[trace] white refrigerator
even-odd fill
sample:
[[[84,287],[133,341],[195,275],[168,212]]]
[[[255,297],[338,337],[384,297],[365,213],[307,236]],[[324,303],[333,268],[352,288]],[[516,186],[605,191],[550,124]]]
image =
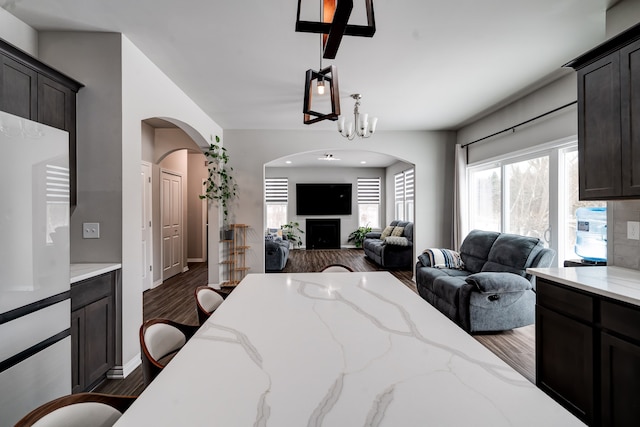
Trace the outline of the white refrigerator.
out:
[[[9,114],[0,111],[0,426],[11,426],[30,410],[54,398],[71,393],[70,285],[69,276],[69,196],[68,133],[63,131]]]

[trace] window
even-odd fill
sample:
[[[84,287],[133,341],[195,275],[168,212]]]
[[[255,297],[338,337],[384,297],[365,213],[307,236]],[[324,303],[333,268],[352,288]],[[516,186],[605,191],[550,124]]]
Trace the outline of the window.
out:
[[[357,185],[358,217],[359,227],[364,227],[368,226],[374,229],[380,229],[380,211],[381,189],[381,180],[380,176],[375,178],[357,178]]]
[[[287,224],[288,196],[288,178],[266,178],[265,183],[266,222],[266,227],[269,228],[280,229],[282,225]]]
[[[469,228],[504,232],[541,238],[545,244],[558,252],[555,261],[559,266],[567,259],[578,258],[574,253],[576,222],[575,212],[578,207],[589,206],[604,206],[604,202],[578,202],[578,175],[576,142],[572,141],[519,155],[485,163],[473,165],[468,168]]]
[[[394,176],[395,180],[395,219],[405,221],[413,222],[414,218],[414,169],[410,169],[399,173]]]
[[[527,158],[506,159],[499,162],[477,168],[470,169],[469,182],[470,210],[469,215],[470,229],[478,229],[512,233],[544,239],[550,227],[549,220],[549,154],[531,156]]]
[[[577,222],[576,213],[577,209],[581,207],[605,207],[607,202],[597,201],[579,201],[578,166],[578,153],[577,148],[573,147],[561,151],[560,172],[562,178],[566,183],[560,196],[560,233],[559,237],[560,247],[560,252],[564,254],[564,259],[576,259],[580,258],[575,252]]]

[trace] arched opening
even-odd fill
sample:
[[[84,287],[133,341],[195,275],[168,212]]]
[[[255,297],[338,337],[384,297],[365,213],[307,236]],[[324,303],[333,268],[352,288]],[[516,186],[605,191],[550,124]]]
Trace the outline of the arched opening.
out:
[[[207,145],[205,138],[188,125],[180,121],[167,118],[152,118],[141,121],[142,147],[141,183],[143,187],[143,201],[142,212],[143,290],[150,289],[163,283],[167,278],[187,270],[189,263],[197,262],[204,263],[208,262],[208,216],[207,203],[198,197],[203,191],[203,183],[207,175],[207,167],[202,147]]]
[[[408,217],[398,218],[396,195],[396,175],[415,168],[415,163],[399,157],[375,151],[344,149],[326,149],[296,153],[268,161],[264,165],[265,194],[263,194],[263,227],[267,235],[279,228],[278,222],[285,224],[289,222],[297,223],[303,232],[302,240],[308,235],[305,224],[308,218],[323,219],[329,216],[339,221],[339,235],[340,247],[354,247],[348,240],[349,234],[361,226],[365,226],[367,221],[376,219],[378,223],[370,224],[374,229],[381,230],[395,218],[413,222],[415,217],[415,208],[414,197],[416,190],[412,185],[410,203],[405,207],[409,210]],[[298,214],[296,207],[297,202],[296,187],[297,183],[343,183],[351,185],[351,210],[349,214],[324,215],[320,213],[316,215]],[[358,183],[365,179],[379,178],[380,191],[377,215],[372,215],[370,210],[362,212],[363,203],[358,203]],[[287,195],[279,200],[275,197],[267,200],[268,186],[271,182],[276,186],[286,186]],[[269,269],[266,265],[268,261],[265,256],[265,270]],[[304,243],[300,246],[306,248]]]

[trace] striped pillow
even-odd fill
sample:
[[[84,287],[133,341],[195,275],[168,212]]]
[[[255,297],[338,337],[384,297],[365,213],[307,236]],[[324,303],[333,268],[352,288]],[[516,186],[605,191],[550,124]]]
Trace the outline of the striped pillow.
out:
[[[455,251],[447,249],[429,248],[423,251],[423,255],[428,256],[430,267],[440,268],[463,269],[464,265],[459,253]]]

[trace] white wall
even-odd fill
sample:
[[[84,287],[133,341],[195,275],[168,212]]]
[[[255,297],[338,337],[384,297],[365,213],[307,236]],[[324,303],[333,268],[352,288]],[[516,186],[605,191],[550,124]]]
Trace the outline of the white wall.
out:
[[[251,249],[247,254],[247,263],[251,273],[264,272],[264,205],[263,188],[264,166],[267,162],[296,153],[327,149],[335,150],[361,148],[366,150],[388,154],[416,164],[416,201],[415,246],[419,251],[427,247],[449,245],[451,240],[451,218],[453,170],[453,146],[455,139],[453,132],[395,132],[379,130],[374,137],[363,141],[348,142],[335,132],[308,130],[302,131],[282,131],[260,130],[256,131],[226,130],[224,143],[228,151],[239,189],[239,197],[231,206],[233,221],[250,225],[247,237]]]
[[[10,43],[33,56],[38,58],[38,34],[36,30],[23,22],[2,8],[0,6],[0,38]]]
[[[619,33],[640,22],[640,0],[623,0],[618,3],[608,10],[606,16],[606,37],[609,38]]]
[[[79,194],[78,207],[74,216],[80,213],[87,218],[100,218],[109,224],[109,230],[115,237],[105,235],[100,250],[85,250],[75,255],[83,261],[118,261],[122,263],[122,328],[123,332],[122,351],[117,357],[126,375],[140,363],[139,354],[138,329],[142,321],[142,257],[140,239],[141,191],[139,178],[142,155],[142,121],[148,118],[159,117],[179,125],[198,145],[203,146],[216,134],[222,135],[222,129],[125,37],[119,34],[72,32],[46,32],[40,34],[40,53],[43,60],[85,84],[78,97],[78,147],[78,164],[87,170],[78,180],[86,194]],[[217,276],[218,256],[210,256],[210,267]],[[86,243],[72,237],[72,247]],[[209,215],[217,218],[217,213],[210,210]],[[104,212],[110,213],[102,219]]]
[[[457,136],[458,143],[465,144],[503,130],[542,114],[577,100],[577,84],[575,72],[567,70],[567,74],[536,91],[522,98],[486,117],[460,129]],[[577,136],[577,109],[575,104],[562,110],[511,131],[504,133],[469,146],[468,151],[468,162],[471,164],[498,156],[573,136]]]
[[[306,216],[296,216],[296,183],[352,183],[352,215],[311,216],[310,219],[335,218],[340,218],[340,240],[341,246],[349,246],[354,247],[353,243],[347,241],[349,234],[358,228],[357,178],[381,178],[381,186],[384,186],[385,168],[350,168],[335,166],[336,167],[290,168],[266,168],[264,177],[283,178],[288,178],[289,184],[288,221],[298,221],[302,230],[306,232]],[[306,234],[301,237],[304,245]],[[382,202],[384,203],[384,196]]]

